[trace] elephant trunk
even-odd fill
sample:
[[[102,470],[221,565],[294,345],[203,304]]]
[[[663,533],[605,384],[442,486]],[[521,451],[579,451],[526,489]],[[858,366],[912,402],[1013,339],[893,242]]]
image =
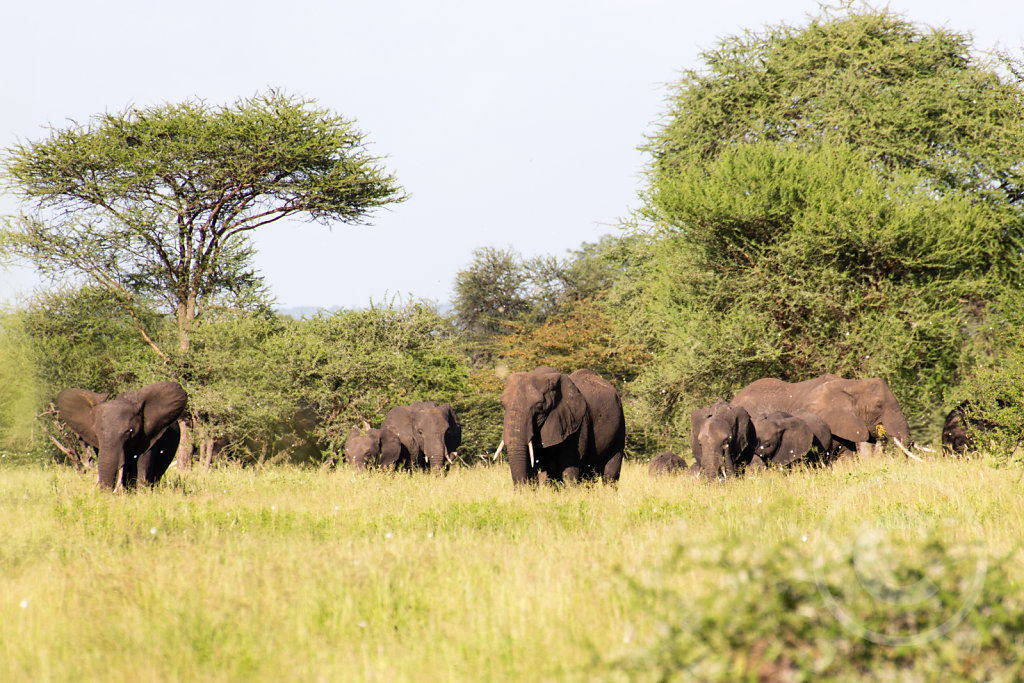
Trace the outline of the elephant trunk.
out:
[[[437,443],[431,443],[429,446],[424,448],[424,456],[426,457],[431,473],[437,475],[443,474],[448,460],[448,451],[443,439],[439,439]]]
[[[911,443],[910,436],[910,432],[908,422],[898,407],[894,409],[885,411],[883,414],[881,422],[889,437],[897,439],[902,443],[907,444]]]
[[[516,412],[506,413],[503,438],[507,449],[513,483],[517,485],[525,483],[530,477],[532,468],[530,462],[529,447],[533,438],[532,421],[532,416]]]
[[[715,446],[710,445],[702,448],[703,456],[699,463],[702,474],[710,481],[722,478],[727,478],[735,475],[735,465],[728,444]]]
[[[114,491],[121,482],[123,470],[125,463],[125,444],[118,443],[104,447],[102,443],[97,458],[98,484],[102,487]]]

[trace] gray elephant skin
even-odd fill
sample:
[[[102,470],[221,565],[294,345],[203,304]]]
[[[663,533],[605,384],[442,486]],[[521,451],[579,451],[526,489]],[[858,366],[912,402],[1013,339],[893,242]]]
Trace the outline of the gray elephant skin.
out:
[[[910,444],[909,427],[896,398],[885,381],[879,378],[852,380],[826,374],[806,381],[791,383],[774,378],[759,379],[738,392],[731,403],[743,407],[751,414],[766,414],[777,411],[795,414],[805,411],[825,420],[837,449],[842,453],[856,451],[856,444],[864,442],[873,443],[884,437],[897,439],[904,444]]]
[[[649,464],[648,471],[649,475],[653,477],[668,475],[681,474],[687,472],[689,468],[684,458],[670,451],[663,451],[654,457]]]
[[[381,430],[370,428],[361,429],[353,427],[347,436],[345,444],[345,450],[346,460],[351,468],[360,470],[379,466],[381,458]]]
[[[575,483],[580,480],[601,478],[605,483],[616,483],[620,476],[625,440],[625,421],[619,394],[611,384],[589,369],[579,369],[568,375],[549,367],[540,367],[531,372],[516,372],[508,376],[501,400],[504,409],[503,440],[507,449],[513,483],[518,486],[534,481]]]
[[[694,472],[712,480],[741,473],[751,462],[756,444],[756,435],[748,410],[719,399],[715,404],[691,412],[691,449],[695,458]]]
[[[831,433],[826,422],[812,413],[804,412],[791,413],[780,411],[774,411],[767,414],[755,416],[753,420],[757,441],[754,457],[762,462],[785,466],[800,460],[806,460],[812,452],[817,451],[819,460],[823,461],[827,459],[832,447]]]
[[[58,416],[87,443],[98,450],[97,465],[99,486],[112,491],[118,487],[134,488],[140,475],[145,483],[152,486],[158,482],[173,461],[180,438],[180,431],[176,421],[185,409],[187,398],[185,391],[178,382],[167,381],[150,384],[138,390],[123,393],[108,401],[106,395],[78,388],[65,389],[57,395]]]
[[[942,431],[941,443],[944,451],[961,455],[977,450],[974,436],[982,435],[997,428],[995,422],[978,414],[977,406],[966,400],[961,402],[948,413],[945,419]],[[1007,403],[1001,399],[996,401],[996,408],[1006,408]]]
[[[380,466],[389,469],[428,469],[435,474],[445,472],[451,459],[461,443],[461,427],[453,410],[449,404],[438,404],[432,401],[420,401],[404,406],[396,406],[389,411],[380,427]]]

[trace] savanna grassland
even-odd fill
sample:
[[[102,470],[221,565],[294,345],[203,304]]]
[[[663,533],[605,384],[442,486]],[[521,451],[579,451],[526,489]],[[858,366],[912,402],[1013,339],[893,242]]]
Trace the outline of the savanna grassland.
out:
[[[872,676],[902,680],[1019,680],[1024,642],[1022,539],[1024,504],[1020,469],[994,469],[983,462],[937,459],[920,462],[885,456],[836,464],[832,469],[768,473],[709,487],[687,477],[652,479],[640,464],[627,463],[619,486],[513,491],[506,467],[458,469],[442,479],[292,468],[224,469],[180,475],[174,469],[154,491],[109,495],[95,490],[93,477],[62,467],[0,468],[0,678],[4,681],[127,680],[802,680]]]

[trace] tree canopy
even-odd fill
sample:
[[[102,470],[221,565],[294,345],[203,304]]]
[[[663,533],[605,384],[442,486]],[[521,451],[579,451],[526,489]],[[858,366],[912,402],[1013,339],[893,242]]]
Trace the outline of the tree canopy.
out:
[[[373,209],[404,199],[400,186],[367,151],[364,136],[353,123],[307,100],[272,91],[225,106],[212,106],[200,100],[134,109],[94,116],[87,124],[52,129],[48,139],[20,144],[8,150],[1,166],[7,186],[24,201],[25,212],[9,221],[0,243],[9,255],[25,258],[55,278],[76,274],[117,294],[122,305],[131,312],[140,297],[163,301],[177,317],[180,351],[188,350],[188,330],[205,305],[221,296],[246,297],[262,284],[251,266],[250,231],[293,215],[326,224],[365,222]],[[137,319],[139,329],[155,349],[164,355]]]
[[[702,56],[704,69],[686,72],[674,88],[666,121],[645,146],[651,157],[633,268],[617,289],[626,334],[647,344],[656,359],[633,386],[642,420],[667,435],[684,433],[687,410],[718,396],[728,398],[743,385],[765,375],[796,381],[828,371],[855,377],[882,376],[892,384],[914,426],[935,426],[947,387],[956,384],[986,343],[985,324],[989,307],[1008,288],[1018,286],[1024,233],[1024,92],[1019,81],[975,54],[969,37],[950,30],[921,28],[886,10],[845,10],[837,15],[828,10],[802,27],[776,27],[723,40]]]

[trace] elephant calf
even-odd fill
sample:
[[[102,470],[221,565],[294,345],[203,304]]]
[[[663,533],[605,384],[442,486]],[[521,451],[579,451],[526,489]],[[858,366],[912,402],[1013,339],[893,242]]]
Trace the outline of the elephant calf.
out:
[[[383,421],[380,432],[381,464],[386,467],[406,469],[419,468],[438,474],[446,470],[461,443],[461,426],[450,404],[438,404],[432,401],[419,401],[411,404],[392,408]]]
[[[150,384],[138,390],[123,393],[107,401],[107,395],[78,388],[68,388],[59,393],[56,400],[59,417],[88,444],[98,450],[97,465],[99,486],[112,491],[119,487],[129,489],[135,486],[140,475],[147,485],[155,485],[167,470],[174,458],[181,437],[177,420],[186,407],[187,394],[178,382],[165,381]]]
[[[370,428],[361,429],[353,427],[347,436],[345,444],[345,451],[346,459],[350,467],[354,469],[363,469],[380,466],[381,442],[381,430]]]
[[[753,423],[757,439],[757,445],[754,457],[760,459],[762,464],[770,462],[776,465],[786,466],[809,455],[813,450],[817,450],[821,457],[826,457],[832,446],[832,435],[825,421],[813,414],[799,411],[793,414],[782,411],[775,411],[754,417]]]
[[[670,474],[680,474],[685,472],[689,469],[686,463],[685,459],[669,451],[665,451],[655,456],[651,461],[648,469],[649,475],[655,477]]]
[[[750,416],[745,408],[719,400],[714,405],[691,412],[691,448],[695,458],[694,472],[712,480],[740,473],[752,460],[756,443],[756,436]]]

